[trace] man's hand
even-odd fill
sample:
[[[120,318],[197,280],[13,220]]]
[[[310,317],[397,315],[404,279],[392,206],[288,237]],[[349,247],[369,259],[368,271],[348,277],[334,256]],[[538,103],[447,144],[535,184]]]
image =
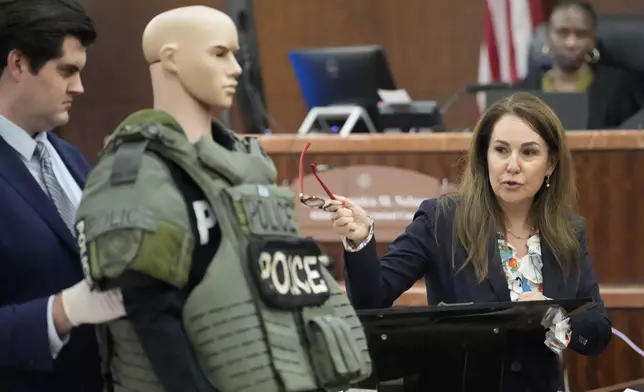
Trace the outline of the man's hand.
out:
[[[92,291],[87,281],[83,280],[82,281],[58,294],[54,299],[53,308],[53,314],[54,324],[59,335],[64,335],[70,331],[72,327],[84,324],[99,324],[117,319],[126,315],[123,303],[122,295],[120,289],[113,289],[105,291]]]

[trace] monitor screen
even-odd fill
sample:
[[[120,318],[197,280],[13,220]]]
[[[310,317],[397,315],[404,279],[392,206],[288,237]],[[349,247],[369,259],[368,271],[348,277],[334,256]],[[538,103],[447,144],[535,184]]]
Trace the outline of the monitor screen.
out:
[[[378,89],[395,89],[395,83],[386,59],[384,49],[378,45],[360,46],[317,48],[291,51],[289,57],[306,103],[309,109],[315,107],[346,104],[357,105],[364,107],[373,121],[377,123],[377,105],[380,100],[377,93]]]
[[[490,106],[495,102],[519,92],[527,92],[539,98],[554,111],[559,118],[566,130],[588,130],[588,94],[584,92],[546,92],[538,90],[527,90],[510,88],[510,89],[488,91],[486,97],[486,108]]]

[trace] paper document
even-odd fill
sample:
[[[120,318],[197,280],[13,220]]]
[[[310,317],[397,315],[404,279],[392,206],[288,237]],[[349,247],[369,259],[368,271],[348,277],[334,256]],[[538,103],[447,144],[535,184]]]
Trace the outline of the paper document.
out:
[[[402,89],[392,90],[388,90],[378,89],[378,94],[381,100],[386,103],[395,104],[408,103],[412,102],[412,101],[406,90]]]

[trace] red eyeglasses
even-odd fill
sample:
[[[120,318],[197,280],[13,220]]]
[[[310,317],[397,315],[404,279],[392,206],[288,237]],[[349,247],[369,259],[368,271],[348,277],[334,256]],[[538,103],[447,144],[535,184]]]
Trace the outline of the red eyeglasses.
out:
[[[309,207],[314,208],[322,208],[326,204],[326,200],[323,197],[306,195],[303,192],[303,185],[304,169],[303,165],[304,159],[304,155],[312,143],[308,142],[302,151],[300,156],[299,167],[299,179],[300,193],[299,195],[301,203]],[[316,168],[316,164],[312,162],[311,166],[313,174],[328,196],[331,200],[335,200],[335,196],[333,194],[319,176]]]

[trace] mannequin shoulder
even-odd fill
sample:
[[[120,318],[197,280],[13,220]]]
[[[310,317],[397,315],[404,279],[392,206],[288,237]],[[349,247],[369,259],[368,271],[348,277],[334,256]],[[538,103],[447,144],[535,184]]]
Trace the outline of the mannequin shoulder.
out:
[[[103,156],[99,162],[89,174],[83,195],[83,199],[94,196],[110,194],[114,197],[133,197],[140,200],[146,194],[155,195],[155,198],[165,198],[164,192],[170,192],[167,197],[173,197],[174,182],[171,170],[167,162],[154,152],[147,150],[126,157],[115,154]]]

